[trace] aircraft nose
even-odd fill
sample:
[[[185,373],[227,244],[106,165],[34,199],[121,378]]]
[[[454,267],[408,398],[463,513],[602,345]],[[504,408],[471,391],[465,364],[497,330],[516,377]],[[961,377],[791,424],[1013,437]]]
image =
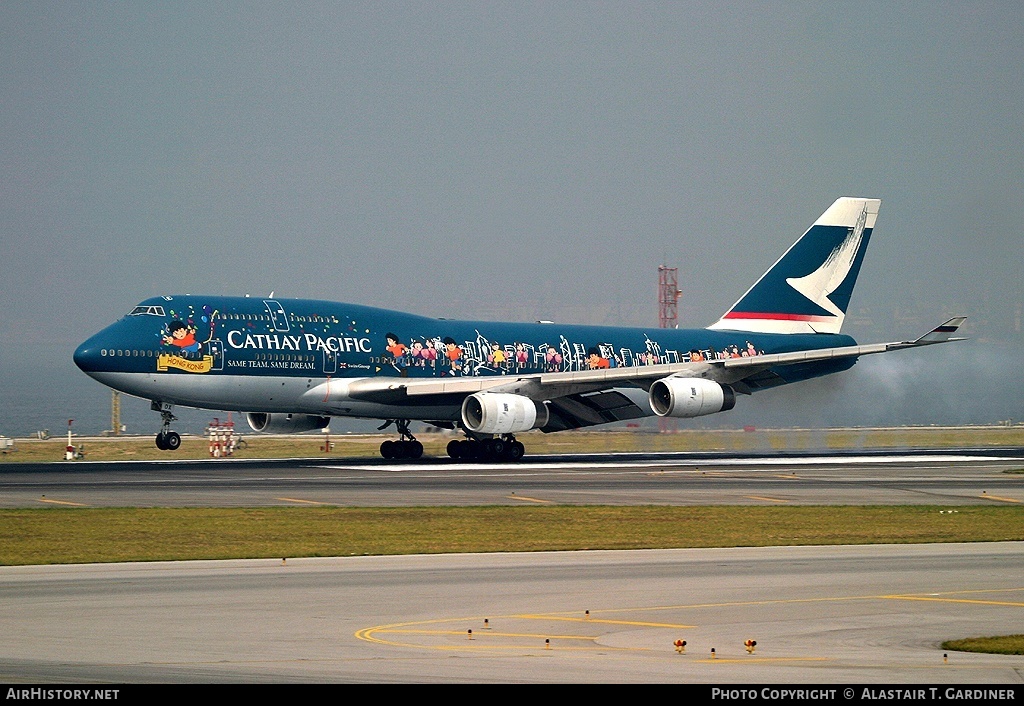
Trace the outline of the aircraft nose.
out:
[[[81,344],[75,351],[73,355],[73,359],[76,365],[84,372],[88,373],[97,369],[99,360],[101,355],[99,346],[94,337]]]

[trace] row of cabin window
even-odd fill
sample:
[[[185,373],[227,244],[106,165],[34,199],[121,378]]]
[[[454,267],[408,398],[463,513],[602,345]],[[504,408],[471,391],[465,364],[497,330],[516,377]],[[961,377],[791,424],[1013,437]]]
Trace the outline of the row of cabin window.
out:
[[[296,322],[331,323],[338,324],[339,320],[335,317],[326,317],[317,315],[305,316],[298,316],[293,313],[289,313],[288,317],[291,321]],[[273,321],[272,317],[264,315],[240,314],[232,313],[225,313],[220,316],[227,320],[258,321]],[[136,306],[129,314],[130,316],[143,315],[150,315],[165,316],[163,307],[155,306]]]
[[[293,314],[289,314],[288,317],[290,321],[303,323],[307,322],[316,323],[331,323],[338,324],[339,320],[335,317],[326,317],[317,315],[309,316],[300,316]],[[255,321],[271,321],[274,319],[267,315],[238,314],[228,313],[220,316],[226,320]]]
[[[293,362],[314,362],[315,356],[305,356],[288,354],[266,353],[258,353],[254,356],[256,360]],[[162,353],[161,351],[145,350],[127,350],[101,349],[101,356],[120,357],[153,357]]]

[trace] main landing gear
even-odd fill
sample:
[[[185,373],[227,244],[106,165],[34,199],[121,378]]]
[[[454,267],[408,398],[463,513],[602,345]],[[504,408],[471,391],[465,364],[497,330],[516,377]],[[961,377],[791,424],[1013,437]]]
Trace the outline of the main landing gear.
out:
[[[161,431],[155,436],[155,442],[158,449],[163,450],[177,450],[181,444],[181,439],[179,434],[169,428],[172,421],[177,419],[172,412],[174,405],[170,404],[153,401],[150,408],[155,411],[159,411],[163,422]]]
[[[477,460],[501,460],[515,462],[523,458],[525,451],[524,445],[511,434],[506,434],[489,438],[479,439],[472,436],[465,440],[451,440],[447,446],[447,454],[454,459]]]
[[[514,438],[513,434],[479,436],[466,431],[468,439],[462,440],[451,440],[447,446],[447,453],[452,459],[461,460],[498,461],[518,462],[525,454],[525,446]],[[409,429],[410,420],[394,419],[385,421],[377,430],[383,430],[394,424],[400,435],[400,440],[385,440],[380,446],[380,453],[383,458],[390,460],[417,460],[423,456],[423,446],[412,434]]]
[[[409,429],[409,420],[388,420],[377,430],[382,430],[394,423],[400,435],[400,439],[396,441],[388,440],[383,442],[380,446],[380,453],[383,458],[390,460],[399,460],[403,459],[414,460],[421,458],[423,453],[423,444],[416,440]]]

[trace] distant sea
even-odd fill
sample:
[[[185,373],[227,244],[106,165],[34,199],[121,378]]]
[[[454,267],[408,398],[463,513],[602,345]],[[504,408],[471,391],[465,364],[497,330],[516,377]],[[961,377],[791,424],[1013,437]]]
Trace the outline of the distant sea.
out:
[[[53,437],[67,434],[68,420],[73,418],[72,431],[81,436],[98,435],[111,427],[111,391],[82,373],[72,362],[73,346],[38,344],[5,350],[0,362],[0,435],[17,438],[35,436],[38,431],[47,430]],[[160,415],[149,410],[149,402],[121,395],[121,422],[131,434],[156,434],[160,426]],[[182,409],[178,431],[200,432],[216,414]]]

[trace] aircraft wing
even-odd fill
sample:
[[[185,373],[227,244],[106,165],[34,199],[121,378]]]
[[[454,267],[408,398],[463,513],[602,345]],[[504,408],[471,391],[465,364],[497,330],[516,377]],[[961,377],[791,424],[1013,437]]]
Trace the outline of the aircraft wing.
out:
[[[454,400],[483,391],[517,394],[539,401],[549,401],[556,418],[562,419],[558,428],[574,428],[649,415],[628,397],[615,389],[631,388],[648,390],[655,381],[669,376],[703,378],[730,385],[743,394],[784,383],[783,375],[787,367],[845,359],[959,340],[952,336],[967,317],[954,317],[915,340],[808,350],[702,362],[665,364],[549,373],[437,379],[371,378],[352,383],[348,391],[352,397],[381,403],[426,402],[429,398]]]
[[[712,361],[711,365],[720,367],[716,374],[708,376],[716,381],[733,385],[737,392],[748,394],[754,389],[769,387],[787,382],[780,374],[786,367],[832,360],[855,358],[866,355],[924,346],[965,339],[952,336],[967,317],[953,317],[915,340],[798,351],[718,361]]]

